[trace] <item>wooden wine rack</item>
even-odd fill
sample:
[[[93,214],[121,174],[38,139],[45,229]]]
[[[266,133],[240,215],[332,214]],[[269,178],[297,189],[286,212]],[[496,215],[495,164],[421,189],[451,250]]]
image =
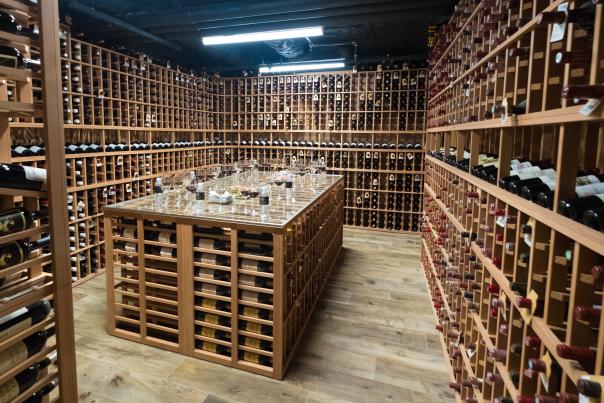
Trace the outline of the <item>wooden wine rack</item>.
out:
[[[174,195],[151,196],[118,204],[105,209],[105,226],[114,230],[107,234],[107,264],[108,332],[116,336],[279,379],[283,377],[341,248],[344,193],[342,177],[328,176],[317,181],[316,194],[296,183],[292,202],[274,200],[265,218],[250,215],[249,211],[259,206],[256,198],[230,206],[207,205],[203,211],[195,201],[176,201]]]
[[[575,104],[561,97],[562,88],[575,85],[598,85],[602,83],[602,5],[596,3],[593,16],[584,18],[581,23],[557,26],[541,23],[543,13],[559,10],[562,1],[461,1],[451,20],[444,28],[431,59],[426,146],[424,200],[423,265],[449,364],[451,383],[458,401],[494,401],[501,398],[526,399],[562,398],[563,394],[578,395],[577,382],[585,375],[604,375],[604,318],[590,323],[578,320],[576,308],[603,305],[602,284],[591,273],[592,267],[603,264],[604,234],[558,214],[558,201],[575,198],[577,171],[604,169],[602,110],[597,106],[587,114],[586,100]],[[469,170],[478,164],[480,153],[498,157],[497,183],[509,175],[512,159],[552,161],[556,172],[553,210],[535,204],[452,165],[469,157]],[[563,345],[588,349],[589,358],[580,362],[565,358]],[[552,360],[548,375],[529,369],[535,359]],[[580,53],[586,57],[566,63],[556,63],[557,52]],[[586,2],[572,1],[567,3],[570,10],[589,6]],[[527,297],[535,310],[525,309]]]
[[[75,38],[65,26],[61,32],[61,79],[66,144],[94,143],[101,147],[98,152],[66,155],[68,189],[71,211],[71,257],[76,285],[104,271],[102,206],[150,194],[154,179],[170,172],[179,172],[232,163],[244,159],[324,159],[331,173],[345,174],[347,182],[346,224],[370,229],[418,232],[423,178],[423,150],[382,149],[381,144],[422,144],[425,127],[426,69],[402,66],[369,71],[236,78],[196,75],[181,69],[161,66],[146,56],[131,56]],[[14,118],[10,125],[14,145],[42,143],[42,118],[37,116]],[[150,149],[112,152],[103,151],[106,145],[122,143],[126,145],[145,144]],[[35,166],[43,162],[42,156],[13,157],[12,162]],[[159,142],[172,143],[187,142],[189,147],[151,150],[151,144]],[[399,159],[414,160],[413,164],[397,163],[394,170],[388,166],[391,152]],[[357,204],[357,196],[365,197],[366,193],[377,198],[377,204]],[[377,168],[365,168],[364,158],[368,151]],[[365,148],[346,149],[338,144],[365,143]],[[358,180],[358,172],[368,173],[371,180]],[[40,98],[40,87],[33,86],[33,98]],[[301,141],[313,143],[312,147],[294,145]],[[389,185],[390,175],[395,175],[394,191]],[[377,190],[373,185],[375,175],[378,180]],[[76,211],[81,205],[85,212]],[[267,127],[261,121],[270,121]]]
[[[53,310],[47,318],[8,337],[0,339],[0,350],[8,349],[30,336],[54,327],[56,336],[50,338],[40,351],[27,358],[0,375],[0,384],[4,384],[29,367],[56,351],[58,358],[58,366],[52,365],[42,372],[32,386],[21,392],[11,401],[20,403],[53,381],[59,380],[59,388],[52,391],[50,401],[77,401],[77,384],[75,358],[71,280],[64,268],[69,266],[67,229],[64,224],[67,220],[64,166],[64,144],[62,114],[62,101],[60,96],[58,64],[59,60],[59,27],[57,2],[43,1],[34,6],[11,0],[2,0],[0,5],[14,14],[21,25],[40,24],[40,36],[31,37],[0,31],[0,38],[9,46],[18,49],[24,57],[40,57],[43,63],[40,71],[4,66],[0,67],[0,161],[10,161],[11,135],[8,121],[32,122],[41,116],[45,116],[46,125],[41,135],[46,145],[46,155],[39,158],[34,164],[47,169],[47,190],[39,192],[5,188],[0,188],[0,204],[5,210],[19,205],[31,211],[38,211],[46,202],[49,207],[49,217],[27,230],[0,237],[0,245],[20,240],[33,241],[41,238],[44,233],[51,236],[52,253],[35,252],[21,263],[2,269],[2,279],[7,281],[0,287],[0,317],[4,317],[39,300],[52,300]]]

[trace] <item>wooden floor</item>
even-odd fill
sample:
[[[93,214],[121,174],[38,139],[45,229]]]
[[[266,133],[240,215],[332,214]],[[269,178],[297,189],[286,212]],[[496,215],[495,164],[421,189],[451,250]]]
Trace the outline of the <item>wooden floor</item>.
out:
[[[277,381],[109,336],[105,332],[105,279],[103,275],[74,289],[77,358],[80,401],[89,403],[122,402],[134,403],[171,402],[400,402],[453,402],[453,397],[447,388],[445,363],[420,265],[420,238],[346,229],[341,262],[336,265],[299,350],[283,381]]]

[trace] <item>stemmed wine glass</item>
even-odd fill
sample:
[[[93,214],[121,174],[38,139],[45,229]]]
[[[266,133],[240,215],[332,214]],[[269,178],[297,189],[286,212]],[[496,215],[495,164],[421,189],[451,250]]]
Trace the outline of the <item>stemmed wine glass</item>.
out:
[[[162,177],[161,191],[165,194],[171,191],[173,184],[173,176],[167,174]]]

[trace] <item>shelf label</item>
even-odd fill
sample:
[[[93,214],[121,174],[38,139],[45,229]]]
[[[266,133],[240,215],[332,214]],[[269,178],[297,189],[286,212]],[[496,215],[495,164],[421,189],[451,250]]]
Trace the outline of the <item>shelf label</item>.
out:
[[[551,370],[552,360],[549,353],[547,351],[541,359],[546,365],[546,372],[544,373],[540,373],[540,378],[543,385],[547,393],[548,391],[549,394],[549,379],[551,375]]]
[[[521,315],[521,316],[527,324],[530,324],[533,315],[537,308],[537,303],[539,296],[534,290],[531,290],[527,296],[527,298],[531,300],[532,302],[531,307],[530,309],[526,308],[518,308]]]
[[[504,320],[507,321],[507,316],[506,312],[507,308],[507,298],[505,293],[504,292],[500,292],[499,301],[501,310],[500,308],[500,310]]]
[[[601,104],[602,103],[602,99],[590,99],[586,104],[585,103],[581,109],[580,107],[579,114],[580,114],[584,116],[588,116],[592,114]]]
[[[552,25],[552,28],[550,40],[551,43],[557,42],[563,40],[565,36],[566,22],[560,24],[556,23]],[[568,2],[560,4],[557,8],[557,11],[559,11],[567,13],[568,9]]]

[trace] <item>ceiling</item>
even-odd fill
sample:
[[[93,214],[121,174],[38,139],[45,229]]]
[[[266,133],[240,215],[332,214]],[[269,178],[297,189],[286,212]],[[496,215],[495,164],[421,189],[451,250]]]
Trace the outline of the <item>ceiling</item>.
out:
[[[398,60],[424,59],[427,53],[427,29],[429,25],[442,23],[450,17],[456,0],[229,0],[60,0],[62,16],[71,16],[73,34],[83,32],[86,40],[95,41],[103,40],[107,46],[123,46],[132,51],[142,51],[154,57],[170,60],[174,64],[199,70],[218,71],[224,74],[239,74],[244,70],[256,72],[258,65],[297,61],[343,58],[352,64],[356,55],[358,64],[374,64],[389,57]],[[303,27],[324,26],[324,36],[308,39],[298,39],[287,42],[258,43],[212,46],[203,46],[201,36]]]

